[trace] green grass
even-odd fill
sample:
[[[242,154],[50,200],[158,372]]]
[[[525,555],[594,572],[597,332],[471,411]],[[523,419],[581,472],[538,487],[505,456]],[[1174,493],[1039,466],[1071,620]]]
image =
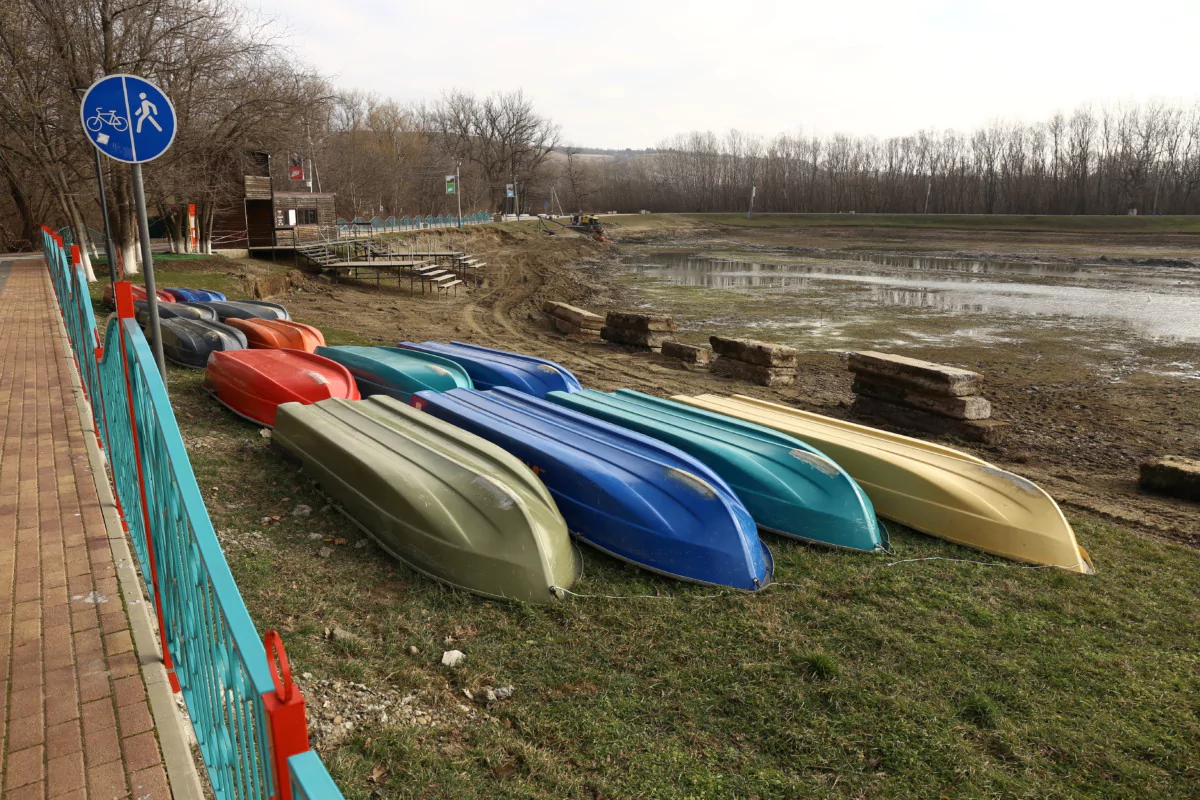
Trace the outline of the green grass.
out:
[[[666,214],[635,217],[629,225],[644,226],[654,218],[668,222],[673,218],[696,222],[740,227],[769,228],[840,227],[938,229],[972,231],[1062,232],[1122,234],[1200,234],[1200,216],[1165,216],[985,215],[861,214],[763,214],[748,218],[743,214]],[[605,223],[620,228],[627,217],[608,218]]]
[[[992,566],[937,560],[891,565],[888,557],[825,551],[770,535],[779,585],[755,595],[721,592],[659,578],[582,548],[586,574],[575,590],[588,595],[660,595],[667,599],[570,599],[549,608],[500,603],[445,589],[371,549],[355,549],[359,531],[327,508],[318,488],[276,453],[253,426],[230,415],[199,390],[201,372],[171,368],[171,394],[202,491],[227,547],[229,561],[258,628],[281,630],[296,673],[422,693],[420,703],[458,724],[422,726],[364,721],[342,745],[322,753],[348,798],[858,798],[1004,797],[1191,798],[1200,795],[1200,615],[1200,555],[1081,518],[1071,520],[1100,571],[1092,576],[1017,567],[900,528],[892,531],[898,558],[967,558]],[[456,717],[464,689],[513,684],[514,698],[488,707],[489,722]],[[339,624],[360,636],[361,643],[330,642],[321,631]],[[465,651],[466,665],[453,671],[438,664],[443,649]],[[346,547],[310,540],[311,533],[348,539]],[[311,517],[290,514],[298,502],[313,507]]]
[[[190,254],[155,254],[155,282],[157,288],[176,287],[199,288],[222,292],[231,299],[248,298],[244,277],[243,265],[236,261],[217,256],[209,256]],[[105,263],[102,259],[96,268],[99,280],[89,285],[92,297],[97,300],[101,298],[108,283]],[[269,268],[271,272],[286,272],[292,268],[281,264],[273,267],[266,262],[255,262],[262,267]],[[146,276],[141,272],[128,277],[133,284],[144,285]]]
[[[214,257],[205,254],[189,253],[190,254],[172,253],[154,253],[153,260],[156,265],[162,262],[167,262],[209,259]],[[92,260],[94,264],[103,265],[107,265],[108,261],[106,256],[102,255]]]

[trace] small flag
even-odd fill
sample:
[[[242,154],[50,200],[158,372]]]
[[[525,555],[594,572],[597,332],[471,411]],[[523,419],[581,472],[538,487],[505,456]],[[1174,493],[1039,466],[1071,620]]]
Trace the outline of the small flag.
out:
[[[455,195],[457,192],[456,179],[456,175],[448,175],[445,177],[446,183],[446,195]]]

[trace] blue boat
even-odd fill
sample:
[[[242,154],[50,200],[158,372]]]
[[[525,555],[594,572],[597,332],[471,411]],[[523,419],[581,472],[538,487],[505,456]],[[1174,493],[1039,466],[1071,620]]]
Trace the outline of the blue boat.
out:
[[[658,439],[696,457],[727,481],[762,529],[816,543],[864,551],[886,551],[886,532],[878,522],[871,502],[861,487],[831,458],[794,437],[745,421],[630,390],[619,390],[613,393],[585,390],[573,393],[551,392],[546,400]]]
[[[498,445],[527,463],[546,485],[572,532],[585,542],[610,555],[655,572],[683,580],[755,591],[771,583],[773,557],[759,538],[752,517],[730,487],[717,474],[692,457],[664,443],[510,389],[485,391],[457,389],[444,393],[418,392],[412,405]]]
[[[173,296],[179,302],[196,302],[225,301],[227,298],[223,293],[211,290],[188,288],[168,288],[164,290]]]
[[[459,388],[473,389],[473,384],[468,374],[455,362],[434,355],[407,349],[387,347],[337,346],[316,348],[315,353],[344,365],[355,378],[362,397],[383,394],[410,404],[412,394],[419,391],[441,392]]]
[[[511,388],[542,399],[550,391],[578,391],[583,388],[576,377],[566,368],[554,362],[526,355],[458,342],[445,343],[429,341],[423,343],[399,342],[400,347],[448,358],[463,367],[471,377],[477,389]]]

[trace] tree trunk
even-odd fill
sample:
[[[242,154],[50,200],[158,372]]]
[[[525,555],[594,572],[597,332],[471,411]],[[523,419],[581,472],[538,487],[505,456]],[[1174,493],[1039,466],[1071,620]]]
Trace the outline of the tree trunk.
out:
[[[80,254],[81,263],[84,269],[86,280],[90,283],[96,281],[96,277],[92,264],[88,247],[89,243],[88,230],[81,214],[73,198],[67,198],[67,211],[74,234],[74,239]]]
[[[20,239],[26,240],[31,245],[38,241],[38,225],[30,205],[28,196],[19,182],[14,172],[10,169],[6,160],[0,154],[0,168],[4,173],[9,189],[9,194],[19,217],[21,226],[19,234]]]

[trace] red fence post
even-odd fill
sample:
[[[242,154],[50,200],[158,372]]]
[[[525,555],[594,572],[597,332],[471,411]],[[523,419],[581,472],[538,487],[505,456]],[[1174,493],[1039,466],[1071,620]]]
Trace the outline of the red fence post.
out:
[[[278,631],[270,630],[263,637],[275,689],[262,695],[270,739],[270,755],[277,790],[272,800],[292,800],[292,795],[288,761],[289,757],[310,750],[304,699],[302,694],[292,681],[290,666]]]
[[[150,515],[141,456],[138,430],[123,322],[134,317],[134,308],[131,284],[127,281],[115,283],[114,296],[116,303],[121,346],[121,354],[124,371],[130,418],[130,426],[134,456],[137,469],[138,482],[146,540],[147,558],[150,570],[150,580],[153,588],[155,607],[158,622],[164,667],[167,672],[172,689],[176,693],[180,692],[180,684],[175,673],[169,648],[162,610],[162,597],[158,580]]]

